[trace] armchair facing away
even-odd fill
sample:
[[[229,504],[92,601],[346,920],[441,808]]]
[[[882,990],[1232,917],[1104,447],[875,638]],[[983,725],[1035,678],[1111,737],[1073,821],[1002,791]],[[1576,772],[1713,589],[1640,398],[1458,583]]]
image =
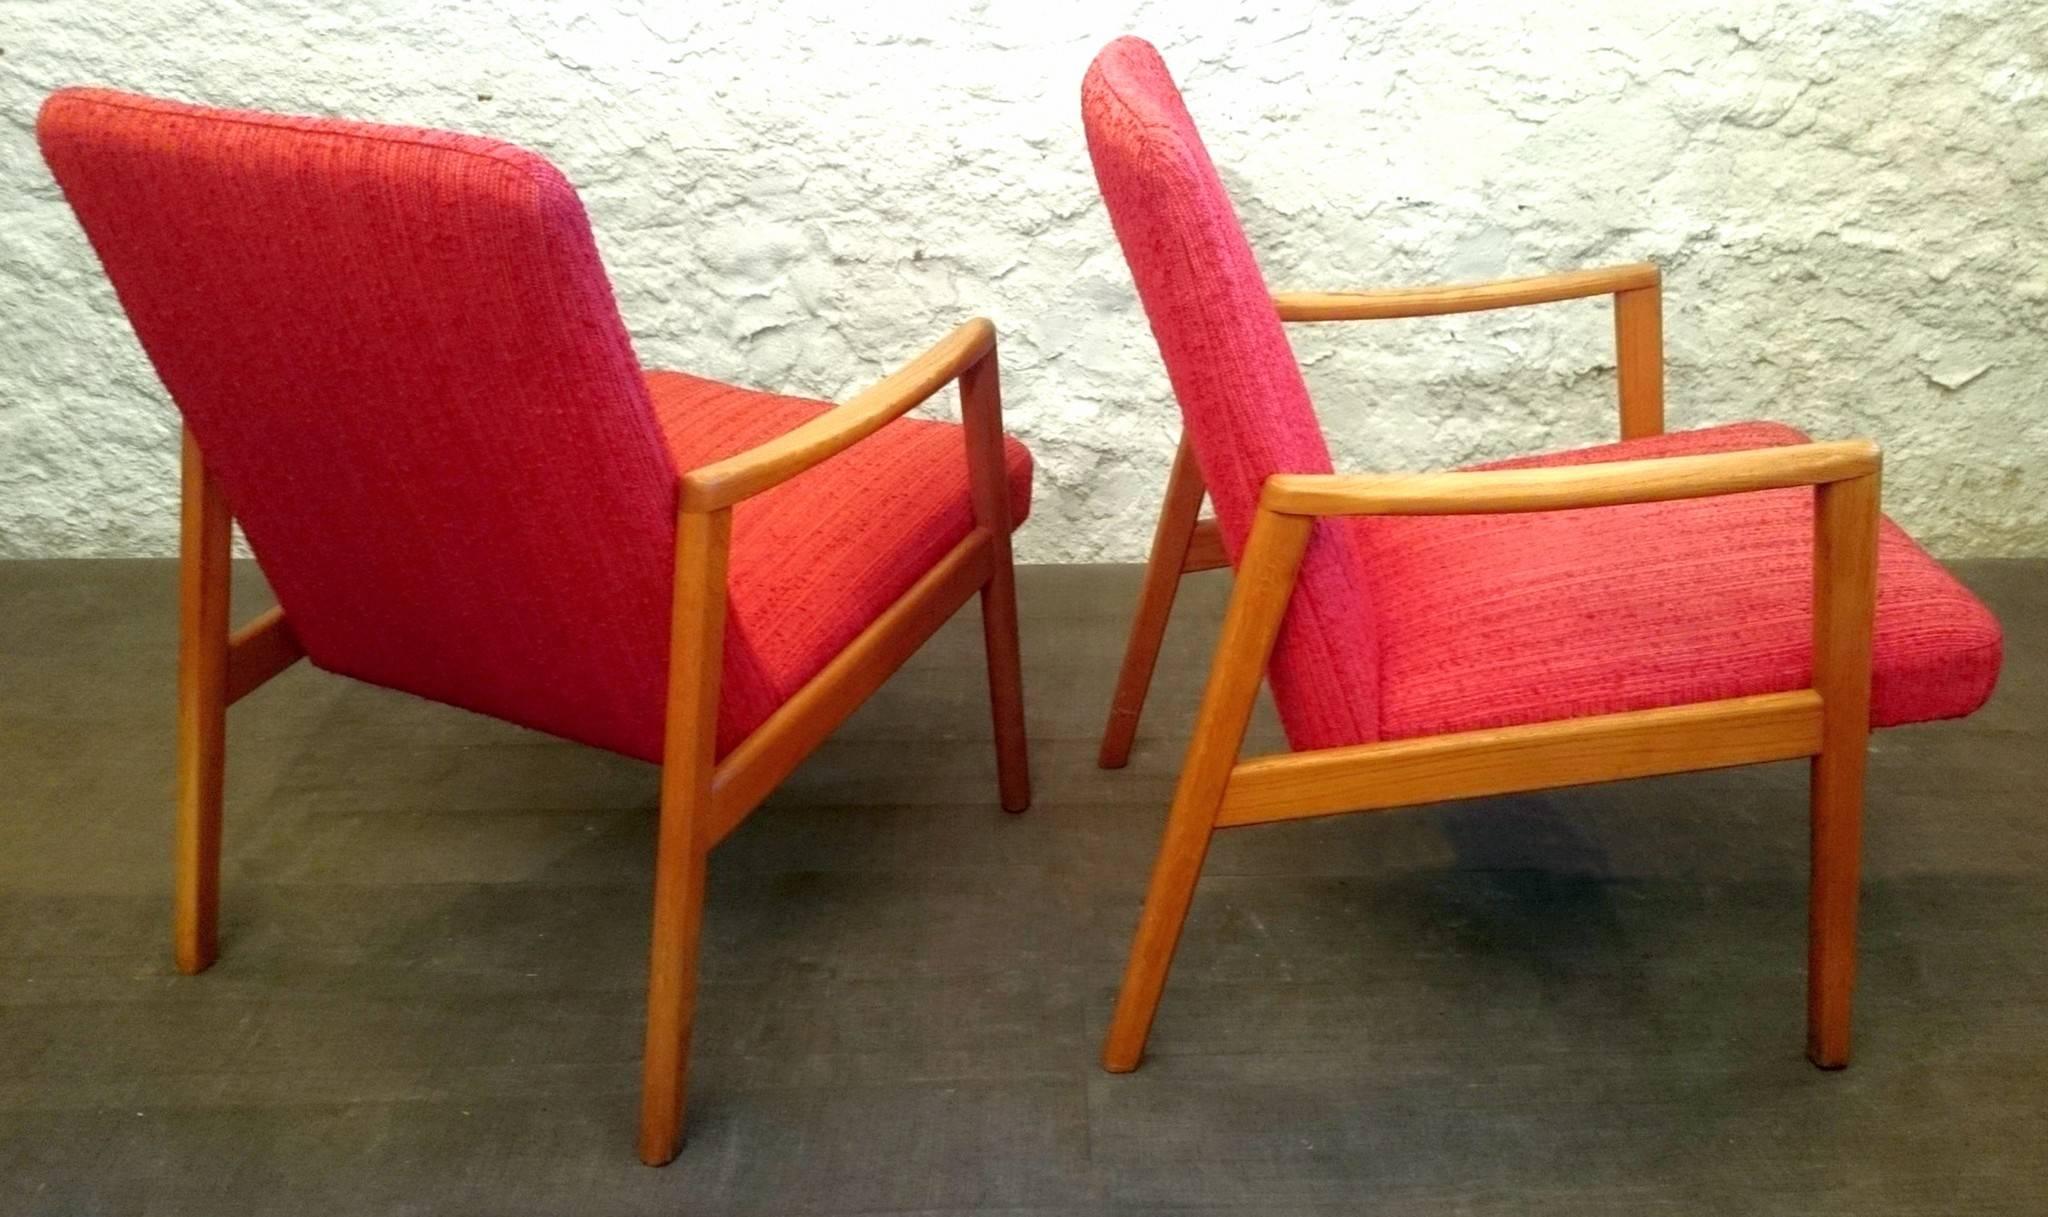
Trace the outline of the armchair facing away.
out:
[[[1185,435],[1175,460],[1100,759],[1106,768],[1125,762],[1180,576],[1231,565],[1236,581],[1103,1054],[1118,1073],[1137,1067],[1211,835],[1220,828],[1798,757],[1812,757],[1808,1055],[1823,1069],[1847,1064],[1866,742],[1869,728],[1968,714],[1988,698],[2000,667],[2001,632],[1989,612],[1878,511],[1879,451],[1868,442],[1811,443],[1790,427],[1759,422],[1664,434],[1658,271],[1639,265],[1464,287],[1369,293],[1270,295],[1229,200],[1161,59],[1149,44],[1126,37],[1103,50],[1084,79],[1082,108],[1097,176],[1185,419]],[[1281,323],[1404,317],[1505,307],[1614,295],[1623,442],[1465,472],[1337,476]],[[1243,760],[1238,754],[1264,672],[1294,752]],[[1206,490],[1216,517],[1198,519]]]
[[[1002,806],[1021,811],[1029,800],[1009,534],[1029,509],[1031,458],[1001,431],[995,336],[987,321],[968,322],[896,373],[838,407],[638,367],[575,191],[544,159],[495,141],[445,133],[214,110],[97,90],[64,90],[46,102],[37,125],[41,146],[184,421],[175,929],[178,967],[196,973],[214,961],[226,707],[296,660],[662,764],[640,1151],[650,1165],[668,1161],[679,1148],[707,853],[970,596],[982,595]],[[230,515],[240,522],[280,606],[229,634]],[[964,423],[898,418],[957,379]]]

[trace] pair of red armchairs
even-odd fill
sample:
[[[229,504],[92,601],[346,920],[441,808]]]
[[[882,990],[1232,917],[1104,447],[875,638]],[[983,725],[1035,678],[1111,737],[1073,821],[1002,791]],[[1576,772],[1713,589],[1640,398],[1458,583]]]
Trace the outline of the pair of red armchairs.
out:
[[[707,853],[954,611],[980,593],[1002,804],[1029,804],[1010,534],[1030,509],[1031,458],[1001,427],[994,329],[976,319],[843,405],[785,397],[638,366],[574,190],[541,158],[493,140],[419,130],[216,110],[97,90],[63,90],[41,111],[40,143],[184,422],[175,928],[178,966],[195,973],[214,960],[226,708],[303,655],[322,668],[659,763],[662,771],[639,1154],[660,1164],[679,1148]],[[1967,714],[1990,695],[2001,639],[1990,614],[1877,511],[1878,451],[1866,442],[1818,443],[1769,422],[1664,433],[1658,273],[1646,265],[1420,292],[1271,296],[1167,70],[1148,44],[1124,38],[1098,56],[1082,89],[1088,147],[1185,420],[1101,760],[1124,762],[1180,575],[1230,565],[1235,587],[1104,1054],[1112,1071],[1136,1066],[1212,833],[1252,823],[1791,757],[1814,758],[1810,1055],[1824,1067],[1846,1063],[1865,736],[1875,726]],[[1615,297],[1623,443],[1472,471],[1408,475],[1336,475],[1281,324],[1488,309],[1595,295]],[[226,578],[232,520],[240,523],[280,606],[232,630]],[[1241,759],[1245,721],[1267,675],[1293,752]],[[901,417],[957,381],[960,424]]]

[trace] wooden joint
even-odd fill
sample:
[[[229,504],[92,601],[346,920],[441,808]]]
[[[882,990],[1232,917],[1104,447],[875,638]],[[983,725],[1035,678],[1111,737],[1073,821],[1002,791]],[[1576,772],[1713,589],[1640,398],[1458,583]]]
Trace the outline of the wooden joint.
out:
[[[1199,520],[1191,533],[1182,566],[1182,573],[1192,573],[1228,567],[1230,563],[1222,538],[1218,521],[1212,517]]]
[[[228,642],[225,700],[229,705],[237,702],[303,657],[305,652],[280,608],[272,608],[236,630]]]

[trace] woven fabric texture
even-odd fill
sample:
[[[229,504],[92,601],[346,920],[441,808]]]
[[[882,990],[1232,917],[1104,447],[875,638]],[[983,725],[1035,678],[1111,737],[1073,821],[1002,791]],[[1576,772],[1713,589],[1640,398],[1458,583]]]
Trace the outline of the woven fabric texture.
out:
[[[1397,738],[1664,706],[1809,687],[1812,669],[1813,491],[1790,489],[1675,502],[1513,515],[1360,519],[1354,522],[1360,553],[1372,573],[1381,620],[1383,736]],[[1992,613],[1888,519],[1881,524],[1872,688],[1872,725],[1887,726],[1967,715],[1990,697],[2001,664],[2002,634]],[[1749,422],[1497,463],[1484,468],[1556,466],[1762,448],[1804,442],[1807,437],[1787,425]]]
[[[430,131],[209,109],[98,90],[62,90],[45,104],[37,128],[44,154],[94,246],[144,346],[205,456],[310,659],[334,671],[651,760],[661,756],[677,468],[774,432],[751,418],[788,419],[822,405],[656,377],[658,411],[629,344],[579,200],[565,179],[540,157],[492,140]],[[964,441],[956,427],[903,422],[736,514],[720,747],[729,749],[883,607],[965,529]],[[914,499],[918,532],[856,505],[900,507]],[[780,529],[766,519],[779,503],[815,518]],[[1016,500],[1028,501],[1028,461],[1012,450]],[[948,433],[956,454],[944,459],[936,433]]]
[[[725,688],[720,727],[721,751],[734,745],[807,682],[974,527],[964,435],[951,423],[903,417],[833,459],[734,508]],[[761,393],[665,370],[646,377],[656,415],[678,467],[693,468],[766,442],[831,407],[825,402]],[[1033,466],[1024,445],[1005,438],[1011,521],[1021,523],[1029,513]]]
[[[1083,80],[1083,119],[1098,182],[1175,392],[1230,557],[1240,557],[1263,483],[1273,473],[1331,473],[1330,456],[1296,362],[1238,218],[1157,51],[1138,38],[1114,41],[1098,55]],[[1296,749],[1327,747],[1374,739],[1378,727],[1376,650],[1368,592],[1348,528],[1319,521],[1301,566],[1299,579],[1268,670],[1283,726]]]
[[[1300,750],[1804,688],[1811,676],[1812,491],[1793,490],[1664,504],[1507,516],[1345,520],[1320,523],[1271,666],[1274,699],[1293,746]],[[1185,417],[1233,561],[1265,477],[1276,472],[1327,472],[1331,466],[1319,425],[1237,217],[1164,66],[1150,45],[1126,37],[1108,45],[1084,82],[1084,117],[1099,182]],[[1872,720],[1881,726],[1968,714],[1989,696],[1999,669],[2002,636],[1992,614],[1889,520],[1881,541]],[[1773,446],[1804,439],[1788,426],[1748,423],[1502,463],[1560,465]]]

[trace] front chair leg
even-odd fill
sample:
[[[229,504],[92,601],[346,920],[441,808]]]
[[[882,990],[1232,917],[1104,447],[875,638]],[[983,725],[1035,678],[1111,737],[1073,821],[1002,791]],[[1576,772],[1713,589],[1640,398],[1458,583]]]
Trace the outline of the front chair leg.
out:
[[[1862,828],[1870,705],[1870,680],[1877,558],[1878,476],[1873,474],[1817,488],[1814,685],[1823,700],[1822,750],[1811,762],[1811,831],[1808,987],[1808,1056],[1823,1069],[1840,1069],[1849,1062]]]
[[[694,1011],[709,835],[706,829],[711,801],[726,602],[726,574],[731,527],[729,509],[708,513],[684,511],[679,516],[669,672],[644,1055],[639,1155],[647,1165],[660,1166],[673,1159],[682,1144],[690,1040]]]
[[[1190,444],[1185,435],[1179,443],[1156,529],[1098,757],[1100,768],[1122,768],[1128,759],[1195,532],[1205,489]]]
[[[1103,1053],[1103,1066],[1110,1072],[1129,1072],[1139,1063],[1222,802],[1312,526],[1310,518],[1259,511],[1246,546],[1145,903]]]
[[[205,970],[217,957],[217,926],[225,746],[231,517],[221,490],[207,472],[197,445],[188,430],[183,436],[181,521],[180,618],[176,791],[177,803],[174,855],[174,945],[177,968],[188,975]]]

